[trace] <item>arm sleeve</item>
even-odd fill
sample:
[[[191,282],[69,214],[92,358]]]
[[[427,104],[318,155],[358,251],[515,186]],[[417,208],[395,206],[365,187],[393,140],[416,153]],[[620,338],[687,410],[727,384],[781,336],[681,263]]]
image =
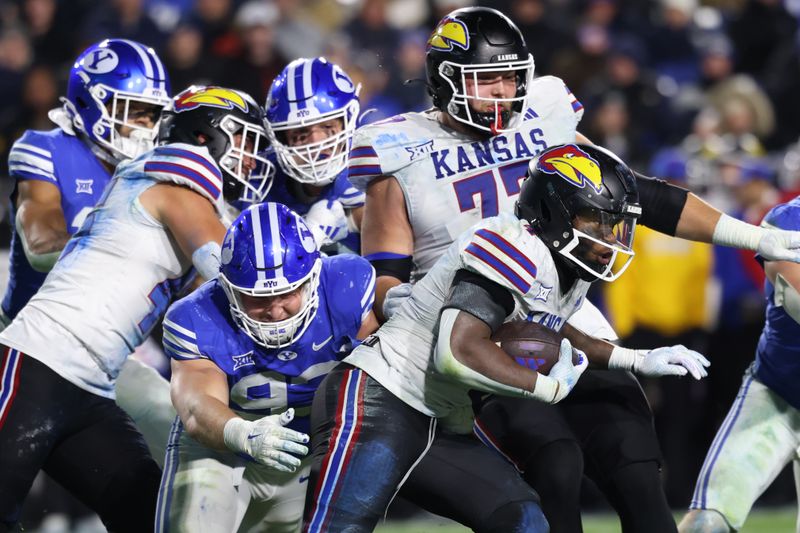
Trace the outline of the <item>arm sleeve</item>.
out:
[[[662,233],[673,236],[675,235],[679,219],[686,203],[689,191],[685,189],[670,184],[663,180],[647,177],[635,172],[642,211],[641,224]]]
[[[497,330],[507,317],[513,313],[515,307],[513,297],[509,290],[494,282],[468,270],[461,269],[455,274],[448,297],[444,303],[442,309],[453,308],[469,313],[487,324],[493,332]]]

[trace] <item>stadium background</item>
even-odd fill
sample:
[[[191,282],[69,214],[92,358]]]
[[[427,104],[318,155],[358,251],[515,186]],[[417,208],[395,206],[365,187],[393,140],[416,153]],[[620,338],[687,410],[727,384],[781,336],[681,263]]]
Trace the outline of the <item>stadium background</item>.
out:
[[[800,67],[799,0],[508,0],[482,2],[506,12],[520,27],[535,58],[537,75],[561,76],[586,108],[579,130],[595,142],[612,149],[636,169],[683,184],[729,214],[756,224],[771,206],[794,196],[800,185],[800,102]],[[294,57],[324,55],[342,66],[362,87],[361,100],[366,122],[429,106],[424,84],[425,42],[437,19],[454,8],[471,4],[466,0],[0,0],[0,193],[5,198],[11,186],[6,165],[9,146],[26,129],[51,129],[46,111],[57,106],[72,59],[88,44],[110,36],[134,39],[154,47],[168,67],[174,93],[193,83],[222,84],[245,90],[262,103],[272,78]],[[664,476],[669,501],[676,510],[685,508],[706,450],[738,388],[743,370],[751,361],[763,319],[763,275],[750,254],[674,240],[642,230],[637,235],[637,259],[618,283],[594,287],[592,297],[602,306],[629,347],[648,347],[679,342],[708,354],[712,362],[711,376],[702,382],[668,378],[643,383],[651,403],[666,461]],[[791,473],[785,472],[761,500],[751,531],[791,531],[794,514],[769,510],[795,502]],[[7,251],[11,231],[4,199],[1,209],[0,246]],[[588,485],[585,500],[586,511],[608,511],[601,497]],[[615,531],[615,522],[600,520],[587,523],[587,531]],[[401,504],[392,511],[397,519],[415,514]],[[29,512],[42,513],[34,496]]]

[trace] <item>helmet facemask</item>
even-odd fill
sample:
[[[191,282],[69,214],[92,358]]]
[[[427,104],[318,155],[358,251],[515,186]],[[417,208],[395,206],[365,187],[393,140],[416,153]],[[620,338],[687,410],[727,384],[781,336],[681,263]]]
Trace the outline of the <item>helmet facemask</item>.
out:
[[[232,317],[237,324],[252,340],[268,349],[284,348],[296,342],[304,333],[315,317],[319,304],[318,287],[322,261],[318,258],[309,273],[304,277],[292,283],[287,282],[274,284],[274,279],[260,287],[247,288],[233,285],[222,272],[219,276],[219,281],[229,301]],[[302,302],[299,311],[291,317],[280,321],[270,322],[262,321],[252,318],[246,311],[246,307],[241,296],[246,295],[254,297],[273,297],[287,294],[300,289]]]
[[[586,208],[579,211],[572,220],[572,238],[557,251],[573,265],[579,268],[579,274],[582,279],[592,281],[599,279],[610,282],[616,280],[628,267],[635,254],[632,247],[636,221],[636,217],[632,215],[623,216],[594,208]]]
[[[272,184],[274,171],[274,166],[262,155],[268,146],[267,135],[263,127],[243,120],[233,115],[227,115],[220,121],[219,128],[228,138],[228,147],[219,159],[219,166],[233,181],[225,180],[225,196],[228,201],[239,200],[253,204],[263,202]]]
[[[518,113],[523,109],[527,95],[527,91],[533,78],[534,68],[533,56],[529,54],[525,60],[502,63],[490,63],[467,65],[449,61],[442,61],[438,68],[439,77],[447,83],[452,93],[446,107],[448,114],[458,121],[480,130],[489,132],[493,135],[516,130],[520,121],[514,120],[513,113]],[[482,97],[478,95],[479,75],[489,73],[501,76],[510,72],[515,73],[515,96],[507,98]],[[490,102],[492,106],[490,111],[478,111],[470,104],[471,102],[481,107],[481,103]],[[468,94],[468,79],[474,89],[474,94]]]
[[[267,131],[281,167],[286,174],[298,182],[318,186],[323,186],[333,182],[340,173],[347,167],[352,138],[354,134],[360,109],[359,100],[353,99],[344,107],[335,111],[307,119],[301,119],[297,121],[274,123],[267,122]],[[291,130],[322,124],[334,120],[341,120],[341,130],[320,141],[293,146],[288,143],[287,136]]]

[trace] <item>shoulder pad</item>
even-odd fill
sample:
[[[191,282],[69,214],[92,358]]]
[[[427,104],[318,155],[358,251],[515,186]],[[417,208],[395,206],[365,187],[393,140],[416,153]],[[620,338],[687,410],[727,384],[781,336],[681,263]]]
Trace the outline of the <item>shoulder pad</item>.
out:
[[[538,107],[543,107],[556,106],[562,110],[569,116],[573,116],[575,120],[576,124],[581,120],[584,110],[583,105],[577,99],[562,79],[554,76],[542,76],[534,80],[528,90],[529,98],[527,104],[534,110]]]
[[[209,199],[215,206],[219,214],[223,212],[224,200],[222,193],[223,181],[222,172],[205,147],[178,143],[158,146],[145,157],[143,169],[145,176],[157,181],[174,183],[188,187]]]
[[[765,216],[761,224],[762,226],[796,231],[800,230],[800,202],[796,199],[790,202],[776,206],[769,211]]]
[[[409,153],[405,148],[415,143],[414,138],[425,133],[424,129],[419,127],[415,122],[409,119],[411,114],[405,114],[364,126],[356,130],[353,140],[350,156],[348,171],[348,179],[358,190],[365,191],[369,183],[378,177],[394,175],[397,171],[410,164]]]
[[[33,179],[54,182],[58,182],[55,172],[53,161],[53,139],[44,132],[31,130],[27,130],[12,146],[9,154],[8,163],[10,175],[18,179]]]
[[[538,248],[533,241],[539,241],[528,232],[524,223],[512,215],[502,216],[487,219],[478,225],[465,237],[461,244],[460,259],[461,267],[479,274],[509,289],[512,293],[522,296],[529,291],[537,276],[537,267],[531,255],[531,249]]]
[[[333,316],[338,320],[342,318],[348,324],[352,324],[353,331],[344,331],[343,334],[350,335],[354,337],[364,319],[372,308],[375,296],[375,270],[367,260],[355,254],[340,254],[335,256],[323,258],[323,264],[321,278],[321,284],[324,288]]]

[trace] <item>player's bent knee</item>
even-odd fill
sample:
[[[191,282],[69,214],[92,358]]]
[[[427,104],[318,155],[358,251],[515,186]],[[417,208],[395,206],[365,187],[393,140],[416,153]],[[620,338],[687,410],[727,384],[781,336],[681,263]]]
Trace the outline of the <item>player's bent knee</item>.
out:
[[[696,509],[691,509],[684,517],[678,525],[679,533],[730,533],[732,530],[725,519],[722,514],[714,510]]]
[[[132,461],[117,470],[110,478],[100,506],[97,511],[108,530],[114,532],[133,532],[152,531],[155,520],[155,511],[161,475],[161,470],[152,458],[147,457],[136,461]]]
[[[538,533],[545,533],[549,532],[549,526],[540,506],[537,502],[529,500],[506,503],[491,513],[483,524],[475,528],[476,533],[521,533],[525,532]]]

